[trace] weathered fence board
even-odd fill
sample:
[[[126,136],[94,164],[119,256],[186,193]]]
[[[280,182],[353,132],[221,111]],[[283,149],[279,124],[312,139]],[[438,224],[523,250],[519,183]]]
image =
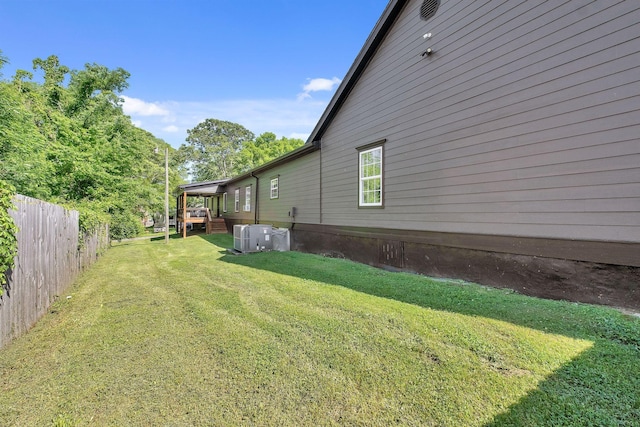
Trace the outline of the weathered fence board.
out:
[[[27,331],[46,313],[51,303],[73,283],[79,272],[94,262],[102,251],[109,247],[108,227],[104,226],[95,233],[80,239],[79,234],[79,213],[50,203],[24,196],[18,195],[14,199],[15,210],[9,211],[20,230],[17,235],[18,251],[13,269],[9,274],[9,283],[0,299],[0,348]]]

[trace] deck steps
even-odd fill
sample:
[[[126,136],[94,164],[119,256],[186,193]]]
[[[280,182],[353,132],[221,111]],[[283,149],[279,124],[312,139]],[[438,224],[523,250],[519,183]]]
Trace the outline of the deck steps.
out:
[[[212,234],[227,233],[227,230],[225,220],[222,218],[211,218],[206,224],[206,234]]]

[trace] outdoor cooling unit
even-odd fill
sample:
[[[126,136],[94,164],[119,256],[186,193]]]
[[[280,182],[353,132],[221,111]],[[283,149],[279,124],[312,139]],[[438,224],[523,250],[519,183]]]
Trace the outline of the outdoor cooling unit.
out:
[[[272,234],[272,226],[270,225],[254,224],[256,225],[234,225],[234,250],[245,253],[248,252],[256,252],[270,250],[273,248]]]

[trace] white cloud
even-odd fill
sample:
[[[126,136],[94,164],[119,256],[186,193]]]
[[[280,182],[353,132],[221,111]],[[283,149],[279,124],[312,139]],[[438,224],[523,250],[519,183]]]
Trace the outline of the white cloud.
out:
[[[133,116],[167,116],[171,113],[169,111],[163,108],[157,103],[146,102],[142,100],[125,96],[121,96],[124,101],[123,106],[123,110],[125,114]]]
[[[174,133],[179,132],[179,128],[177,126],[173,125],[169,125],[169,126],[163,128],[162,130],[165,132]]]
[[[130,115],[134,123],[177,148],[184,143],[187,136],[186,130],[193,128],[206,119],[211,118],[239,123],[257,136],[265,132],[271,132],[280,137],[307,139],[327,106],[328,100],[314,99],[309,95],[303,98],[254,99],[216,100],[204,102],[187,102],[179,101],[147,102],[143,100],[124,96],[125,101],[123,108],[126,114]],[[333,90],[341,81],[336,78],[330,79],[309,79],[303,88],[308,95],[312,92]]]
[[[214,118],[240,124],[257,135],[266,132],[272,132],[279,136],[285,136],[293,134],[300,134],[308,136],[320,117],[326,106],[326,102],[312,101],[300,103],[292,99],[263,99],[259,100],[228,100],[215,102],[193,103],[180,103],[179,108],[181,115],[178,121],[178,125],[186,129],[192,128],[207,118]],[[180,120],[184,120],[185,124],[181,126]]]
[[[313,79],[308,79],[308,83],[303,86],[303,90],[306,92],[321,91],[330,91],[334,89],[334,87],[341,83],[340,79],[336,77],[332,79],[319,78]]]
[[[321,78],[307,79],[307,83],[303,87],[303,92],[298,94],[297,98],[300,102],[305,99],[311,98],[311,93],[319,91],[332,91],[341,83],[341,79],[334,77],[331,79]]]
[[[272,132],[279,137],[300,138],[306,140],[317,123],[327,105],[327,101],[311,100],[300,102],[295,99],[251,99],[246,100],[226,100],[203,102],[179,102],[175,101],[159,102],[154,104],[167,114],[162,116],[139,116],[135,113],[130,113],[133,123],[169,143],[176,148],[185,142],[187,135],[186,129],[192,129],[205,119],[212,118],[228,121],[240,124],[252,132],[257,136],[265,132]]]

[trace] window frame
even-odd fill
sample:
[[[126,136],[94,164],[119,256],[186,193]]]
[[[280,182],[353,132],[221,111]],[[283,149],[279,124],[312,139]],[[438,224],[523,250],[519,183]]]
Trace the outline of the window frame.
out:
[[[275,176],[277,177],[272,177],[270,180],[270,200],[277,199],[279,198],[279,176]],[[274,180],[276,185],[274,186]],[[274,189],[275,191],[275,196],[274,193]]]
[[[376,209],[384,208],[384,144],[387,140],[376,141],[376,142],[359,147],[357,147],[358,155],[358,208],[369,209],[373,208]],[[379,150],[379,167],[380,173],[375,175],[363,177],[363,156],[368,153],[374,152]],[[377,179],[380,183],[380,189],[372,191],[379,191],[379,202],[367,203],[364,200],[364,182],[376,180]],[[369,166],[378,164],[378,163],[371,163]]]
[[[235,212],[239,212],[240,204],[240,189],[239,187],[235,189],[234,196],[234,210]]]
[[[225,213],[227,212],[227,208],[228,198],[227,192],[224,192],[223,195],[222,207],[223,213]]]
[[[251,212],[251,185],[245,187],[245,203],[243,206],[243,212]]]

